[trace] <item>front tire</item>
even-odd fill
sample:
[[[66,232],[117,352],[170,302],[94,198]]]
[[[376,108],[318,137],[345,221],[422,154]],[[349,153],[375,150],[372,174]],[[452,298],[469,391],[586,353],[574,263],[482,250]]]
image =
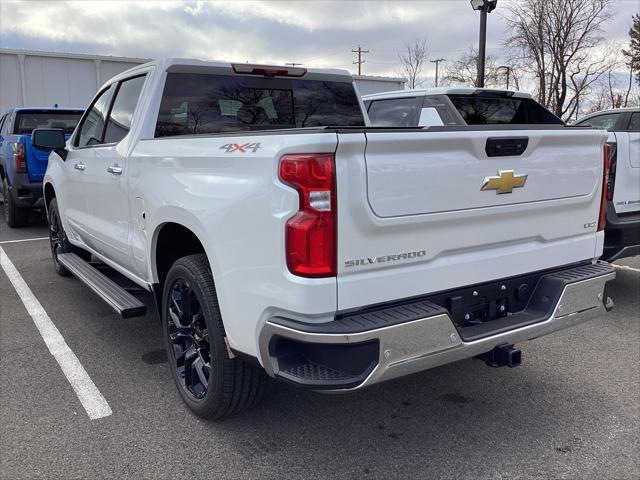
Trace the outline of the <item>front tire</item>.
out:
[[[195,415],[209,419],[219,419],[255,406],[263,398],[266,384],[266,373],[260,368],[251,366],[237,357],[230,359],[225,339],[225,334],[217,299],[213,277],[205,254],[197,254],[178,259],[171,267],[165,280],[162,307],[163,332],[171,373],[182,399]]]
[[[73,249],[67,238],[60,217],[56,198],[53,198],[50,203],[48,209],[49,237],[53,262],[56,273],[61,276],[70,276],[71,274],[59,261],[57,257],[59,253],[68,253]]]
[[[3,208],[5,221],[10,228],[15,228],[23,226],[28,223],[29,213],[29,209],[17,207],[14,202],[11,192],[10,192],[6,178],[3,178]]]

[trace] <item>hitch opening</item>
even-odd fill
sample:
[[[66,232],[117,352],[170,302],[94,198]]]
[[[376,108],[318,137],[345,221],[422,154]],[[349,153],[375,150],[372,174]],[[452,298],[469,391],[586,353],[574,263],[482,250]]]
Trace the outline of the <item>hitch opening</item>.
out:
[[[502,344],[497,346],[491,351],[478,356],[477,358],[484,361],[488,366],[496,368],[507,366],[511,368],[514,368],[521,365],[522,357],[522,353],[520,349],[514,348],[514,345],[510,344]]]

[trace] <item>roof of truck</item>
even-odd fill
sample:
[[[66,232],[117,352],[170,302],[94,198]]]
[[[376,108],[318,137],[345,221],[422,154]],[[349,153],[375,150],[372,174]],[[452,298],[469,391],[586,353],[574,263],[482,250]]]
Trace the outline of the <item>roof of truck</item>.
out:
[[[156,67],[166,71],[195,72],[209,71],[214,74],[218,71],[223,74],[233,73],[233,65],[243,66],[272,67],[277,65],[260,64],[256,64],[245,62],[236,62],[204,61],[196,59],[182,58],[161,58],[131,68],[115,76],[106,82],[105,85],[129,76],[139,71],[148,69],[150,67]],[[277,66],[279,68],[284,68],[303,69],[307,71],[303,76],[294,78],[303,80],[307,79],[312,80],[321,77],[326,78],[328,76],[334,77],[335,80],[346,81],[353,81],[351,73],[346,70],[338,69],[320,69],[301,67]]]
[[[429,96],[436,95],[475,95],[483,92],[492,93],[503,95],[507,95],[518,98],[533,98],[530,94],[524,92],[493,89],[488,89],[469,87],[437,87],[439,88],[415,89],[389,91],[362,96],[363,100],[372,100],[389,99],[401,97]]]

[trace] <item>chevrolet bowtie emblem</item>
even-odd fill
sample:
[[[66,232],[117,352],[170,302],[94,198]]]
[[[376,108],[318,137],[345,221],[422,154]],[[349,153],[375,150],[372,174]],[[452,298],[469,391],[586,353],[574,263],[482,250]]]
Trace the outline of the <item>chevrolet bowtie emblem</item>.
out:
[[[520,188],[524,187],[527,179],[527,175],[516,175],[513,170],[502,170],[498,172],[498,176],[485,177],[484,183],[481,189],[482,191],[491,190],[496,190],[496,194],[501,194],[512,193],[514,188]]]

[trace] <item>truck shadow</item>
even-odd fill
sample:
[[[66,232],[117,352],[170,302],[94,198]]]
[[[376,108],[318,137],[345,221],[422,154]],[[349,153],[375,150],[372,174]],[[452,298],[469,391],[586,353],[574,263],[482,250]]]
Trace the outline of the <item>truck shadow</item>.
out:
[[[303,466],[299,471],[360,477],[399,476],[440,476],[450,468],[467,468],[471,477],[494,477],[504,471],[528,478],[540,475],[540,464],[530,456],[544,456],[551,472],[561,473],[567,464],[574,464],[578,471],[590,471],[582,460],[589,455],[599,464],[616,436],[628,435],[631,442],[637,441],[637,408],[627,402],[638,393],[637,376],[629,366],[639,361],[637,316],[628,316],[613,313],[610,317],[599,319],[553,336],[523,344],[524,365],[517,369],[490,369],[478,360],[467,360],[379,385],[349,395],[324,395],[304,391],[282,384],[272,384],[268,400],[258,409],[210,426],[212,431],[233,443],[239,455],[254,462],[256,468],[262,459],[271,471],[275,462],[291,470],[290,457]],[[619,272],[618,278],[609,290],[621,311],[639,310],[638,298],[631,293],[638,284],[638,276],[627,278],[631,272]],[[617,347],[630,349],[632,358],[613,360],[601,338],[619,329],[627,331],[627,339]],[[626,397],[616,395],[616,385],[625,384]]]

